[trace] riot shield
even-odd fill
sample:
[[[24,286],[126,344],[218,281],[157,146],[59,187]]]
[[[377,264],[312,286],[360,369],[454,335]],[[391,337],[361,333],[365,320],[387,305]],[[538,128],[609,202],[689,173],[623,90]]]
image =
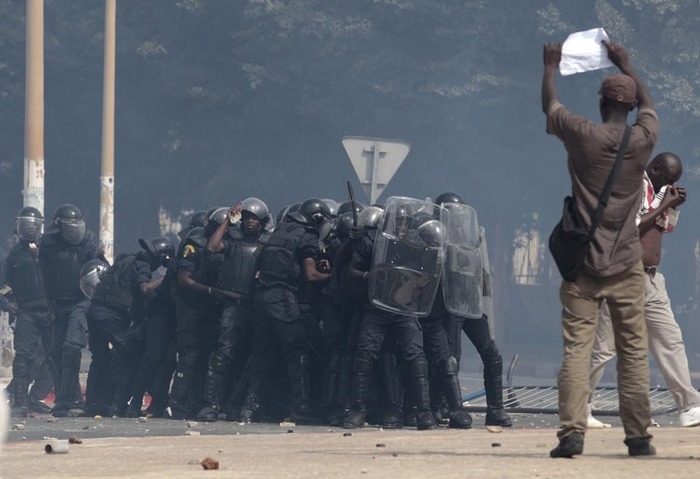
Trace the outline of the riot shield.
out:
[[[444,258],[444,227],[438,219],[441,207],[427,202],[405,197],[392,197],[387,200],[383,221],[378,225],[373,250],[372,263],[368,294],[372,304],[381,309],[394,313],[411,316],[424,317],[430,313],[437,290],[442,270]]]
[[[445,227],[446,233],[445,245],[446,255],[442,278],[443,296],[446,308],[449,312],[461,317],[477,319],[481,317],[483,307],[482,300],[483,268],[482,253],[480,247],[480,234],[476,210],[467,205],[455,203],[445,203],[441,212],[441,220]]]
[[[493,293],[487,242],[484,228],[480,226],[480,240],[479,245],[482,257],[483,273],[483,313],[487,316],[491,335],[493,340],[494,328],[494,319],[493,315],[494,311]]]

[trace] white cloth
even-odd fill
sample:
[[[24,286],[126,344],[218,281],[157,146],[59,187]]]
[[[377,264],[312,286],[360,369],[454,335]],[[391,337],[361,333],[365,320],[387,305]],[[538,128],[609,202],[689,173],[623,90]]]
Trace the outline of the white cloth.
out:
[[[562,56],[560,64],[560,72],[562,76],[571,75],[577,73],[596,70],[613,66],[613,63],[609,60],[607,49],[602,43],[603,40],[609,41],[609,37],[603,28],[597,28],[589,30],[575,33],[568,36],[562,47]]]

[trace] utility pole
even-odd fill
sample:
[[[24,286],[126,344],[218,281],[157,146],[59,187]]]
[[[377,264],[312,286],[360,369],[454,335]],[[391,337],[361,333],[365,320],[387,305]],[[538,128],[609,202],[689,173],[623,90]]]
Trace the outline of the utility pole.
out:
[[[24,162],[23,205],[35,207],[44,214],[44,51],[44,0],[27,0],[26,7],[26,47],[25,88],[25,137]]]
[[[102,133],[100,210],[99,237],[106,257],[112,264],[114,256],[114,141],[115,119],[115,62],[116,40],[116,0],[105,0],[104,70],[103,89],[103,110]]]

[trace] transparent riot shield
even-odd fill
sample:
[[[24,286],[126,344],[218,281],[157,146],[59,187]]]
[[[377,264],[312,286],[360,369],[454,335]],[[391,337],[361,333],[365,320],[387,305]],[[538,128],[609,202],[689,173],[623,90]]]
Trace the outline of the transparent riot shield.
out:
[[[488,318],[490,332],[493,340],[494,328],[494,319],[493,315],[494,311],[493,293],[488,250],[486,237],[484,228],[480,226],[480,240],[479,245],[481,253],[483,269],[483,308],[483,312]]]
[[[446,308],[449,312],[461,317],[470,318],[481,318],[483,306],[482,297],[483,271],[482,252],[480,248],[480,233],[476,211],[468,205],[453,203],[445,203],[441,212],[441,220],[445,227],[446,232],[445,245],[446,255],[442,279],[443,298]]]
[[[378,226],[374,243],[371,272],[369,284],[369,299],[374,306],[393,313],[421,317],[425,317],[430,313],[437,290],[442,270],[444,258],[444,227],[438,219],[441,207],[427,202],[405,197],[392,197],[387,200],[383,221]]]

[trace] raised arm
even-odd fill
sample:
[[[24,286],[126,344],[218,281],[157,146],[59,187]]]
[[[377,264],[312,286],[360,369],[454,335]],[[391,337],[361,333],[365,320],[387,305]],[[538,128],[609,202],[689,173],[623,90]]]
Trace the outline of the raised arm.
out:
[[[646,108],[653,108],[653,101],[649,92],[646,86],[641,80],[635,70],[630,63],[628,55],[625,49],[619,45],[605,41],[602,42],[608,50],[608,58],[619,68],[621,72],[629,76],[634,80],[636,85],[637,105],[639,109]]]
[[[546,43],[543,50],[544,70],[542,85],[542,110],[547,115],[548,109],[552,102],[558,100],[558,96],[556,88],[555,75],[561,59],[562,43]]]

